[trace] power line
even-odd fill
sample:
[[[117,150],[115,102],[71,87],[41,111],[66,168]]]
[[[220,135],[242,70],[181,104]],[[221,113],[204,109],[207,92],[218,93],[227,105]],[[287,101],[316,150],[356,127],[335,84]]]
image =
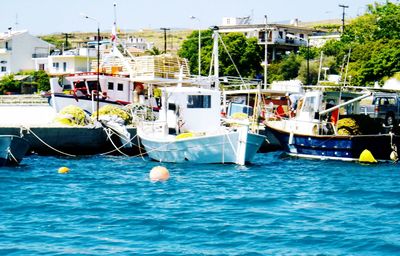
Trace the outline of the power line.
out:
[[[171,30],[169,29],[171,28],[161,28],[159,29],[164,31],[164,53],[168,52],[167,51],[167,31]]]
[[[62,33],[65,37],[65,49],[68,49],[68,38],[71,38],[72,36],[72,34],[66,33]]]
[[[339,5],[339,7],[343,8],[342,25],[342,33],[344,33],[345,29],[345,9],[348,8],[349,8],[349,6],[343,5]]]

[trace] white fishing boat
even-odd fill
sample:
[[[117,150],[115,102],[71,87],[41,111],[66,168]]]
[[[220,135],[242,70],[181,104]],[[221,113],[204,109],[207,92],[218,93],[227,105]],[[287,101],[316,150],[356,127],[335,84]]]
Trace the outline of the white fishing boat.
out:
[[[150,158],[157,161],[179,163],[188,161],[199,163],[232,163],[243,165],[252,160],[264,141],[265,137],[249,131],[248,124],[243,126],[234,128],[226,127],[221,125],[220,110],[221,91],[194,87],[183,87],[178,85],[173,87],[166,87],[162,89],[162,105],[158,120],[151,122],[144,122],[139,123],[137,133]]]

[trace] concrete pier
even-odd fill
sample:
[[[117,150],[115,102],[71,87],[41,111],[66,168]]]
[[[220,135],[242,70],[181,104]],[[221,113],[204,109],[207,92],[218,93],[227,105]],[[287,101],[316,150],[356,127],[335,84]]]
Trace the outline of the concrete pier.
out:
[[[47,155],[85,155],[102,154],[114,150],[115,146],[119,147],[122,145],[117,135],[111,135],[112,142],[103,127],[97,127],[89,126],[85,127],[60,125],[53,122],[56,114],[53,108],[48,105],[18,105],[0,104],[0,134],[7,135],[22,135],[30,144],[30,151],[38,154]],[[131,136],[134,147],[120,150],[126,154],[131,155],[138,155],[139,149],[135,146],[139,143],[136,137],[136,128],[132,127],[127,129]],[[118,150],[113,153],[118,154]]]

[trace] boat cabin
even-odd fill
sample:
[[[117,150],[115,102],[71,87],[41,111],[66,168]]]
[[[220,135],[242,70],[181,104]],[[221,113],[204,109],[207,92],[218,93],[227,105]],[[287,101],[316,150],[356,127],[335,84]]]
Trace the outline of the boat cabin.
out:
[[[93,73],[80,73],[64,77],[63,82],[61,85],[58,82],[58,78],[53,78],[50,80],[51,88],[52,92],[58,94],[72,94],[78,98],[91,98],[92,95],[97,95],[97,74],[92,72]],[[100,95],[103,99],[107,99],[111,101],[132,102],[133,100],[133,92],[136,84],[127,77],[116,76],[100,74],[99,76],[100,88],[99,86]]]
[[[175,133],[178,134],[184,132],[205,132],[214,131],[220,127],[220,102],[221,96],[220,91],[193,87],[166,87],[162,89],[162,105],[159,114],[159,121],[167,121],[169,129],[175,129]]]
[[[300,98],[297,103],[297,107],[294,120],[300,125],[296,125],[296,129],[299,133],[306,134],[315,134],[317,129],[322,131],[321,125],[330,125],[331,132],[334,132],[334,126],[336,126],[339,117],[351,116],[360,114],[360,100],[369,96],[369,93],[343,92],[331,91],[333,92],[326,92],[318,90],[319,91],[309,91],[304,94],[304,97]]]

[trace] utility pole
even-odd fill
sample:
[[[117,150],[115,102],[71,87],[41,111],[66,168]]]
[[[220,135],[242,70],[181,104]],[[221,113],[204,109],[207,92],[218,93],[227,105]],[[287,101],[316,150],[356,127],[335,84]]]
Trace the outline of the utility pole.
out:
[[[342,21],[342,34],[344,33],[345,29],[345,9],[348,8],[349,8],[349,6],[343,5],[339,5],[339,7],[343,8]]]
[[[65,37],[65,49],[68,49],[68,38],[71,38],[72,36],[72,34],[67,33],[63,33],[63,34]]]
[[[167,31],[171,30],[169,29],[171,28],[161,28],[159,29],[164,31],[164,53],[167,53]]]

